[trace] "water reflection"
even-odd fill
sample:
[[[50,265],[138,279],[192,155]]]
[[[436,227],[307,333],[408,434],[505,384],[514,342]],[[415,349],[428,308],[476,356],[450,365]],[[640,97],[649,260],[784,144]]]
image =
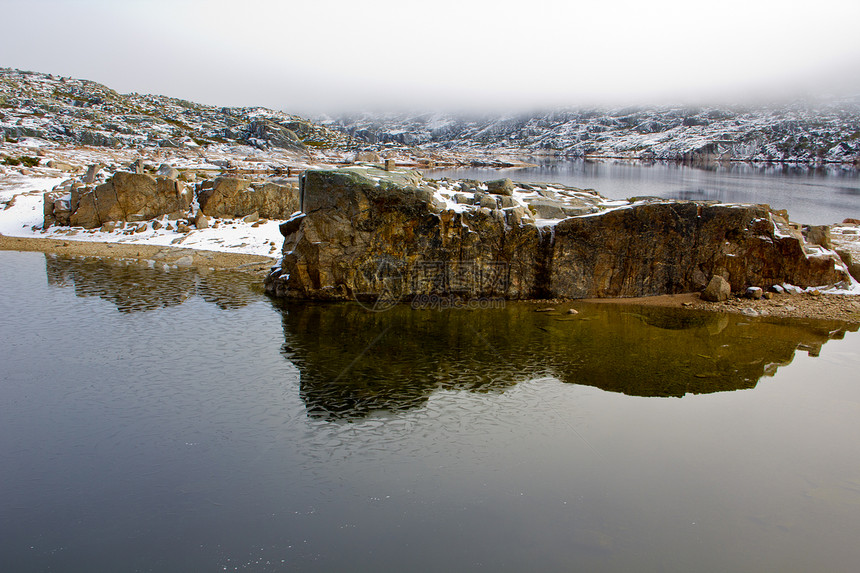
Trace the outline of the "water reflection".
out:
[[[814,356],[830,338],[841,337],[851,327],[841,322],[768,320],[664,308],[577,304],[579,315],[566,314],[567,306],[546,312],[531,303],[510,303],[503,309],[473,310],[414,310],[404,304],[384,312],[371,312],[356,304],[274,304],[281,310],[284,339],[282,355],[298,367],[301,375],[300,394],[309,416],[327,419],[356,419],[378,410],[393,411],[415,408],[425,403],[434,391],[442,389],[497,393],[522,381],[544,376],[631,395],[673,397],[754,387],[761,377],[774,374],[778,367],[789,364],[799,348]],[[200,272],[187,268],[171,269],[137,263],[46,255],[46,272],[49,285],[73,288],[78,297],[98,297],[110,302],[123,314],[179,305],[196,296],[223,309],[238,308],[262,299],[258,277],[223,271]]]
[[[815,356],[826,340],[842,336],[850,327],[841,322],[753,320],[744,317],[659,308],[577,304],[581,313],[538,312],[533,304],[510,304],[504,309],[472,311],[462,310],[430,311],[401,306],[382,313],[369,312],[354,304],[283,306],[284,356],[298,367],[301,373],[301,395],[310,416],[331,419],[361,418],[376,410],[396,411],[421,406],[436,389],[456,389],[495,393],[526,379],[549,375],[568,383],[582,384],[631,395],[670,397],[753,388],[761,377],[775,374],[778,367],[789,364],[799,348]]]
[[[126,313],[154,310],[178,305],[195,296],[224,309],[239,308],[261,298],[260,281],[258,277],[223,270],[203,272],[190,268],[171,268],[161,264],[150,264],[138,261],[114,261],[90,257],[75,257],[45,254],[47,281],[49,285],[60,287],[73,287],[78,297],[99,297],[114,304],[119,312]]]

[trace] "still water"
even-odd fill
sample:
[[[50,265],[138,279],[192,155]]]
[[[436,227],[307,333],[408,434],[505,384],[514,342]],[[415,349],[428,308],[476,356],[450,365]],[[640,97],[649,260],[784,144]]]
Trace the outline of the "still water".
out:
[[[579,315],[538,311],[535,305],[511,304],[496,310],[413,310],[406,305],[375,314],[357,305],[277,305],[262,295],[255,281],[225,273],[154,269],[92,260],[0,251],[0,349],[0,563],[5,571],[700,571],[855,570],[860,558],[860,440],[856,439],[860,417],[860,335],[839,323],[755,319],[634,307],[576,304]]]
[[[647,195],[673,199],[698,200],[714,200],[726,203],[766,203],[777,209],[787,209],[793,221],[808,224],[822,225],[840,222],[846,218],[860,218],[860,170],[839,166],[812,168],[804,166],[780,165],[755,165],[740,163],[714,165],[706,169],[673,163],[659,162],[648,164],[620,161],[579,161],[546,162],[532,168],[511,170],[483,169],[425,170],[425,175],[434,178],[450,177],[490,180],[503,176],[525,182],[557,182],[581,188],[593,188],[608,198],[621,199]]]

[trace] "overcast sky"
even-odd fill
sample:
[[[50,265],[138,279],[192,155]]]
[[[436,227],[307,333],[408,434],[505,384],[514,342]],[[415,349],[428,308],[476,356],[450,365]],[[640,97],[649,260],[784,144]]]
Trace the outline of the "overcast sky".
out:
[[[260,105],[302,114],[373,108],[513,110],[557,105],[716,102],[808,96],[860,94],[860,0],[721,0],[717,2],[665,0],[513,1],[433,0],[418,3],[407,0],[229,0],[0,0],[0,65],[99,81],[121,92],[157,93],[218,105]]]

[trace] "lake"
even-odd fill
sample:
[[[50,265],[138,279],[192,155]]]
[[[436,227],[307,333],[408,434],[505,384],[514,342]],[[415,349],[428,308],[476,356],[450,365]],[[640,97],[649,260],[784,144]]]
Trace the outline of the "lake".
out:
[[[502,176],[525,182],[555,182],[581,188],[593,188],[608,198],[624,199],[636,196],[656,196],[672,199],[699,200],[714,200],[726,203],[766,203],[777,209],[787,209],[793,221],[808,224],[821,225],[837,223],[846,218],[860,218],[860,171],[852,167],[828,166],[815,168],[793,165],[756,165],[745,163],[716,164],[706,169],[677,163],[657,162],[651,164],[626,161],[591,161],[577,160],[542,162],[536,167],[500,171],[496,169],[437,169],[423,171],[427,177],[438,178],[446,177],[491,180]]]
[[[860,559],[860,441],[856,436],[860,417],[860,333],[837,322],[766,319],[630,306],[575,303],[546,312],[538,304],[510,303],[495,309],[413,310],[408,304],[373,313],[356,304],[280,304],[262,295],[258,279],[219,271],[204,272],[28,253],[0,252],[0,349],[0,560],[7,571],[597,571],[854,571]]]

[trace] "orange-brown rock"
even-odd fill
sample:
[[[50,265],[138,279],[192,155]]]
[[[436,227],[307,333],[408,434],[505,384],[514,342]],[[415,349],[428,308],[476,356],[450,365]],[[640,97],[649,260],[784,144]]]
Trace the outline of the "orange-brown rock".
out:
[[[171,212],[187,210],[191,201],[191,190],[183,183],[174,179],[124,172],[117,172],[107,182],[79,195],[71,193],[69,223],[73,226],[81,226],[87,228],[96,228],[108,221],[139,221],[151,219]]]
[[[263,183],[242,179],[225,177],[205,182],[198,193],[198,201],[202,212],[211,217],[244,217],[256,212],[263,218],[286,219],[299,209],[298,189],[292,183],[283,185],[269,182]]]

